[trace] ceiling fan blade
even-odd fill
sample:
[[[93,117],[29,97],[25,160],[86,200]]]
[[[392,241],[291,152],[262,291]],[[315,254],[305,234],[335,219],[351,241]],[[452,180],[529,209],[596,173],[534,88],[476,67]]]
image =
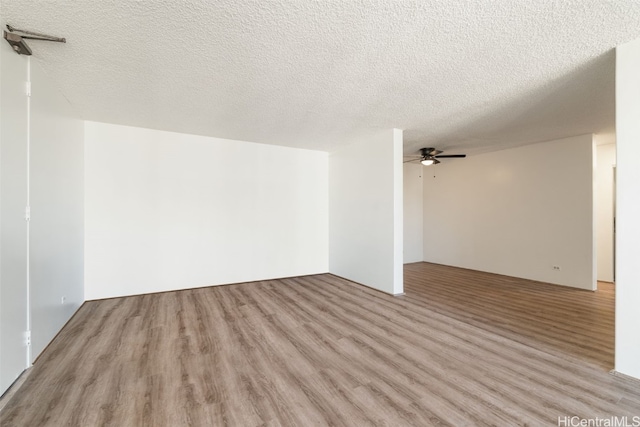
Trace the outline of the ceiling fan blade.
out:
[[[466,154],[452,154],[450,155],[437,155],[434,157],[439,158],[465,158],[466,156]]]
[[[419,157],[419,158],[407,160],[403,161],[403,163],[414,162],[418,162],[422,160],[422,157]]]
[[[423,157],[424,156],[434,156],[443,152],[439,150],[434,149],[436,148],[428,147],[430,148],[423,148],[420,150]]]

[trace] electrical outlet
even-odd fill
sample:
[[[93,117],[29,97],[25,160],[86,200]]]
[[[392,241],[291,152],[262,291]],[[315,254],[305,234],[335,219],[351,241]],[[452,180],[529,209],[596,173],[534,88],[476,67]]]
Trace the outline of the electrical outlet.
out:
[[[561,267],[559,266],[554,265],[553,267],[552,267],[554,271],[560,271],[561,269]]]
[[[66,296],[62,296],[61,299],[61,304],[64,304],[66,301]]]

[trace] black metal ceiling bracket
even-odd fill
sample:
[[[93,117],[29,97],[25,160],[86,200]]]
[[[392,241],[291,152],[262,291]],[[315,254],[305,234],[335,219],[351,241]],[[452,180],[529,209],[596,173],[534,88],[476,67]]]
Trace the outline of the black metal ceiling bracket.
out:
[[[4,30],[4,37],[16,53],[23,55],[32,55],[32,49],[26,44],[25,40],[37,40],[67,43],[65,38],[56,37],[30,31],[17,29],[8,24],[6,25],[8,32]]]

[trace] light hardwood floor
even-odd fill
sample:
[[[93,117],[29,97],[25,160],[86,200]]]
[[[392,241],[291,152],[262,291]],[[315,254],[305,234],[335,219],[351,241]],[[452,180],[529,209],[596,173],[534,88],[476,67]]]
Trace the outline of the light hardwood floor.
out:
[[[87,302],[37,361],[26,381],[0,413],[0,426],[203,426],[420,425],[499,425],[558,425],[558,417],[604,418],[614,416],[640,416],[640,382],[608,374],[613,362],[613,285],[605,285],[596,293],[421,262],[405,266],[405,296],[393,297],[328,274]]]

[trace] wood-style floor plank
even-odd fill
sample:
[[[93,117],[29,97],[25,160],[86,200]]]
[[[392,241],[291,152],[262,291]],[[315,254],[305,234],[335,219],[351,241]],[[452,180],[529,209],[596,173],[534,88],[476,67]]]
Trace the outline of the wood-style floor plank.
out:
[[[393,297],[328,274],[87,302],[40,357],[27,378],[0,413],[1,426],[228,426],[325,425],[364,426],[558,425],[558,417],[602,418],[640,415],[640,382],[608,374],[613,365],[614,286],[603,282],[595,293],[503,276],[425,263],[405,265],[405,296]]]

